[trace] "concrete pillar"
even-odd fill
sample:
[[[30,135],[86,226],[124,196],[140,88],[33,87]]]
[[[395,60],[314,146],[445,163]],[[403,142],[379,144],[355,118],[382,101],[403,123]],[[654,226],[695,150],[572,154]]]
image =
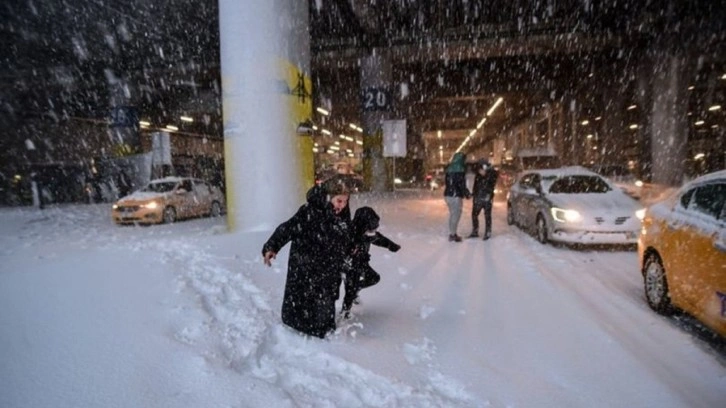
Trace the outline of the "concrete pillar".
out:
[[[666,53],[656,58],[655,68],[653,74],[653,96],[650,126],[650,146],[652,157],[652,181],[657,184],[678,185],[682,182],[685,173],[686,145],[688,134],[687,120],[688,100],[688,69],[687,60],[683,54],[673,53]]]
[[[383,155],[382,130],[381,124],[383,120],[389,119],[389,114],[392,104],[392,89],[391,85],[392,69],[390,57],[380,49],[374,49],[371,55],[362,59],[360,79],[362,120],[364,133],[364,151],[363,164],[365,181],[372,191],[379,192],[390,190],[392,186],[388,179],[385,159]]]
[[[221,0],[219,4],[220,22],[221,66],[225,152],[225,168],[229,230],[268,229],[287,219],[304,200],[304,193],[310,185],[304,185],[302,171],[301,137],[297,135],[298,119],[310,116],[311,96],[309,69],[309,39],[307,5],[291,0],[251,0],[247,1]],[[297,100],[308,104],[308,111],[294,109]],[[298,74],[302,75],[302,89],[298,87]],[[312,145],[308,152],[312,158]]]

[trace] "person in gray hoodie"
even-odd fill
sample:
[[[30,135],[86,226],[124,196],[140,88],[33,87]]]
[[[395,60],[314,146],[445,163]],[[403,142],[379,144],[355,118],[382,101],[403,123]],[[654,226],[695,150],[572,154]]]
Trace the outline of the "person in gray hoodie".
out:
[[[456,152],[445,170],[445,183],[444,196],[449,212],[449,241],[454,242],[461,242],[462,238],[457,233],[458,226],[462,212],[464,198],[470,198],[471,194],[466,186],[465,174],[466,168],[466,157],[464,153]]]

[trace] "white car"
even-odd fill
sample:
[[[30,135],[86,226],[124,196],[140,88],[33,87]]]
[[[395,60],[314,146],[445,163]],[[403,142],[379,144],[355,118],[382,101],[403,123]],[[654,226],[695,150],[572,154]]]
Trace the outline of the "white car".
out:
[[[553,241],[576,244],[617,244],[636,245],[641,227],[641,220],[645,211],[641,205],[603,177],[582,167],[577,166],[554,169],[533,170],[522,172],[511,188],[507,200],[507,221],[509,225],[516,224],[524,229],[534,231],[538,240],[542,243]]]

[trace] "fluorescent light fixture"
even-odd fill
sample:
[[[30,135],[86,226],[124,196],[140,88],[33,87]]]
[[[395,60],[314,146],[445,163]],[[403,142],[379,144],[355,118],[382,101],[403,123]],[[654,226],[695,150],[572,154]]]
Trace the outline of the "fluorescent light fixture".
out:
[[[139,125],[143,127],[148,127],[152,124],[150,122],[146,121],[139,121]]]
[[[359,127],[357,127],[356,130],[361,133],[363,132],[363,128]]]
[[[330,112],[327,110],[321,107],[317,107],[316,110],[318,112],[326,116],[330,115]]]
[[[503,98],[501,97],[499,97],[495,102],[494,104],[489,110],[486,115],[487,116],[491,116],[491,115],[498,106],[503,102]]]
[[[317,147],[313,147],[312,151],[314,152],[312,153],[319,153],[319,149]]]
[[[709,111],[716,111],[721,109],[721,106],[719,105],[714,105],[708,108]]]
[[[473,136],[476,132],[476,129],[472,129],[474,130],[471,130],[468,137],[467,138],[467,142],[469,138]]]
[[[165,127],[167,130],[176,131],[178,130],[178,127],[171,125],[166,125],[166,127]]]
[[[632,110],[637,108],[637,105],[633,104],[633,105],[628,106],[627,110]]]
[[[352,129],[357,130],[358,128],[358,126],[356,124],[352,123],[350,123],[349,126]]]
[[[328,148],[331,150],[337,151],[340,150],[340,147],[335,145],[333,145]]]
[[[350,142],[354,142],[355,139],[354,138],[349,136],[345,136],[345,140]]]
[[[483,119],[478,123],[476,128],[479,129],[483,126],[486,121],[486,117],[483,117],[485,118],[481,118]]]
[[[346,138],[346,135],[342,134],[341,135],[340,133],[339,138],[344,139]]]
[[[439,139],[442,138],[442,131],[440,130],[437,131],[437,136]]]
[[[356,138],[355,143],[359,145],[363,145],[363,141],[361,140],[357,140]]]
[[[337,153],[333,150],[330,150],[330,149],[325,152],[329,154],[333,155],[331,154],[335,154]]]
[[[322,133],[330,136],[331,135],[333,134],[328,130],[326,129],[322,129]]]
[[[721,79],[726,80],[726,74],[723,74],[721,77]]]
[[[191,117],[187,116],[180,116],[180,119],[185,122],[192,122],[195,120]]]
[[[699,120],[694,123],[696,126],[700,126],[704,124],[705,122],[703,120]]]
[[[583,120],[581,123],[581,125],[587,125],[589,124],[589,120]]]
[[[694,160],[697,160],[702,159],[706,156],[705,155],[704,153],[699,153],[694,156]]]
[[[586,137],[588,138],[586,139],[592,139],[593,137],[593,135],[592,134],[588,134]]]
[[[638,129],[639,126],[636,124],[632,124],[628,126],[630,127],[628,128],[633,129]]]
[[[313,125],[312,128],[314,130],[318,130],[318,127],[315,125]]]
[[[686,89],[691,90],[695,89],[695,86],[692,85],[690,86]]]
[[[596,116],[594,120],[597,121],[599,121],[603,118],[600,116]]]

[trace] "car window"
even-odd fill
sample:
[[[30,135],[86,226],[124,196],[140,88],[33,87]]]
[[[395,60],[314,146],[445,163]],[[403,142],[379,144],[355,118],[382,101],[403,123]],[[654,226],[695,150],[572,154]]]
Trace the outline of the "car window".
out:
[[[173,190],[176,184],[175,182],[160,182],[156,183],[150,183],[140,191],[147,192],[153,192],[162,193],[169,192]]]
[[[714,183],[701,186],[694,191],[692,202],[688,208],[690,210],[705,214],[717,220],[721,215],[726,195],[726,184],[718,184]]]
[[[696,189],[695,188],[686,192],[681,196],[680,201],[680,205],[684,208],[688,208],[694,193]]]
[[[183,180],[180,185],[180,189],[183,189],[187,191],[188,192],[192,192],[193,190],[192,184],[191,180]]]
[[[194,187],[196,191],[204,193],[211,193],[211,186],[207,183],[205,181],[199,180],[195,180],[194,183]]]
[[[525,174],[521,179],[519,183],[521,188],[525,189],[529,188],[533,188],[533,185],[532,185],[534,174]]]
[[[563,176],[552,183],[548,192],[555,194],[573,194],[596,193],[605,193],[611,190],[608,184],[601,178],[596,176],[580,175]]]

